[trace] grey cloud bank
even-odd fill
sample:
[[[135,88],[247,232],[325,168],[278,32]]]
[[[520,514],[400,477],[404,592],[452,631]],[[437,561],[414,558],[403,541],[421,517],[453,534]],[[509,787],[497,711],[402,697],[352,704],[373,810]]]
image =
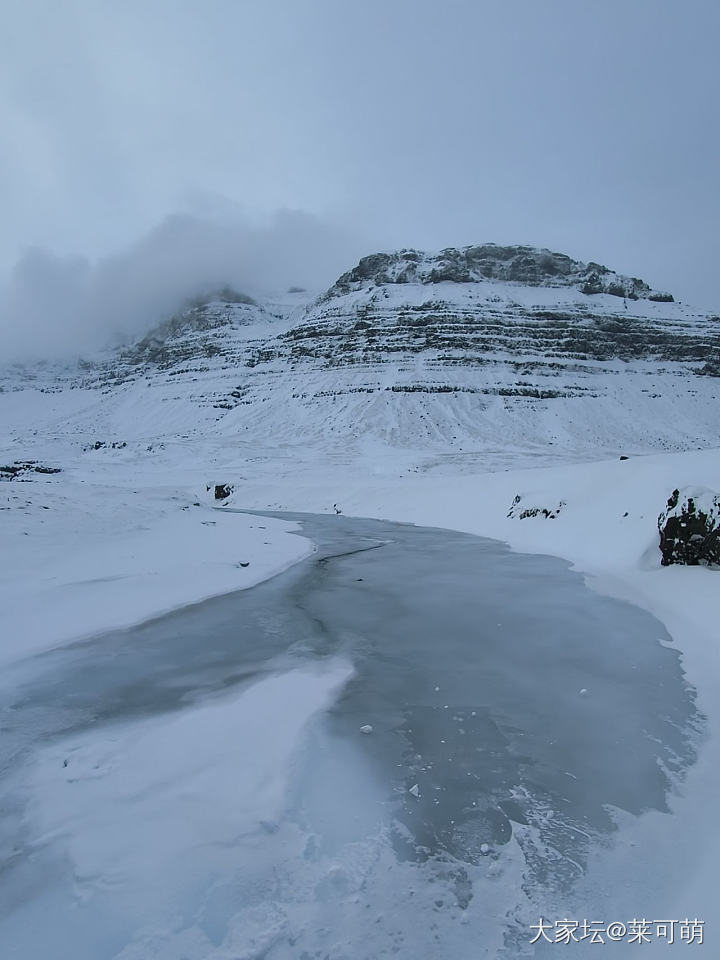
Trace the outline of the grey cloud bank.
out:
[[[329,0],[245,2],[241,0],[161,0],[116,4],[106,0],[27,0],[0,11],[0,270],[7,279],[0,321],[0,351],[8,357],[45,341],[48,350],[74,349],[104,333],[140,331],[156,312],[171,308],[193,283],[254,281],[256,286],[328,282],[362,253],[399,246],[434,248],[488,241],[530,243],[607,263],[708,310],[720,310],[717,225],[720,221],[717,41],[720,11],[714,0],[692,0],[682,5],[646,0],[610,0],[606,3],[465,0],[346,3]]]
[[[14,267],[0,302],[4,317],[0,348],[8,359],[24,360],[39,356],[60,357],[88,351],[144,333],[149,326],[180,308],[188,298],[226,284],[251,295],[274,293],[302,282],[320,290],[326,282],[326,271],[342,272],[349,258],[359,254],[348,237],[308,215],[283,210],[265,224],[252,224],[236,216],[222,220],[202,218],[186,214],[171,216],[123,252],[102,259],[93,265],[81,257],[57,256],[37,247],[27,251]]]

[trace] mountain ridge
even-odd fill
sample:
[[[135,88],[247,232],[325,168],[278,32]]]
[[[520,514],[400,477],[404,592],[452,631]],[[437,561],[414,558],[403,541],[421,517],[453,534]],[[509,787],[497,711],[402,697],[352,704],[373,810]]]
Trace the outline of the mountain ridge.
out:
[[[377,286],[390,283],[412,283],[431,284],[441,282],[469,283],[499,280],[533,286],[576,286],[579,291],[587,295],[604,293],[633,300],[645,298],[659,302],[674,302],[672,294],[654,290],[641,279],[616,273],[600,263],[578,261],[565,254],[526,245],[502,245],[488,243],[461,247],[447,247],[435,253],[408,248],[363,257],[354,268],[344,273],[326,293],[324,297],[345,293],[371,283]]]
[[[23,376],[1,378],[7,391],[35,389],[48,394],[83,392],[88,401],[72,423],[77,436],[120,439],[130,436],[213,436],[256,446],[318,444],[347,452],[375,441],[433,456],[454,456],[512,447],[583,456],[594,449],[649,451],[720,443],[717,405],[720,395],[720,318],[699,314],[639,281],[600,267],[604,281],[635,295],[624,297],[608,290],[588,294],[582,289],[598,267],[556,253],[550,265],[542,248],[481,246],[425,254],[408,250],[364,258],[316,298],[300,290],[260,301],[235,291],[210,293],[158,325],[133,344],[86,360],[78,368],[35,368]],[[483,270],[489,248],[506,274],[523,279],[480,276],[467,280],[465,270]],[[126,420],[127,409],[142,411],[143,422]],[[436,273],[441,263],[450,264],[452,277]]]

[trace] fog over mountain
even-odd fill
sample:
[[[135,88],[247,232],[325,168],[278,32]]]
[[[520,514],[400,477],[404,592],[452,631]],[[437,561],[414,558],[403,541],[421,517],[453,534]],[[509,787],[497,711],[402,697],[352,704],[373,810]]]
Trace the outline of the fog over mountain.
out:
[[[611,0],[602,9],[565,0],[500,2],[413,0],[342,5],[332,0],[242,2],[66,0],[27,0],[0,11],[0,210],[0,356],[70,353],[119,333],[132,335],[177,306],[192,288],[220,280],[242,286],[327,285],[365,254],[409,247],[429,250],[483,243],[532,245],[607,264],[709,312],[720,308],[717,272],[720,197],[716,182],[718,139],[716,116],[720,82],[715,55],[720,9],[712,0],[695,0],[683,6],[646,0]]]
[[[311,215],[283,210],[265,222],[251,223],[235,214],[219,219],[181,214],[170,216],[126,249],[93,263],[82,257],[56,255],[46,249],[34,247],[25,252],[14,267],[0,302],[4,320],[0,329],[0,354],[7,359],[29,360],[40,357],[68,357],[137,336],[154,323],[178,310],[187,299],[227,284],[250,295],[281,291],[300,284],[323,288],[356,256],[358,245],[340,229],[326,225]]]

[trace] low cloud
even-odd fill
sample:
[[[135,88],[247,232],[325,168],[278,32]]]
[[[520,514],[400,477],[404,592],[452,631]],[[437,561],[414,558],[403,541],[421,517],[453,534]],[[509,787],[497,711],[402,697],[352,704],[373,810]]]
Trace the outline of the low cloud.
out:
[[[70,357],[140,336],[160,320],[178,310],[188,298],[225,284],[254,296],[280,292],[295,284],[320,292],[365,251],[358,242],[343,231],[303,212],[281,211],[264,223],[252,223],[235,214],[207,217],[184,214],[171,215],[126,250],[93,263],[82,257],[62,257],[40,248],[28,249],[15,265],[4,290],[0,291],[0,362]]]

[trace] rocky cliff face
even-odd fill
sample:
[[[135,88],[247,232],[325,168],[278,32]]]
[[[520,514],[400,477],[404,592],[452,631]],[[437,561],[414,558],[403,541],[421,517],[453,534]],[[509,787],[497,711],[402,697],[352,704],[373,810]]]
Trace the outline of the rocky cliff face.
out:
[[[174,316],[160,323],[144,337],[121,353],[121,359],[132,364],[153,364],[167,368],[180,361],[193,359],[199,356],[212,357],[223,354],[219,341],[232,341],[239,329],[264,321],[269,324],[273,319],[267,310],[250,297],[227,288],[216,294],[201,298]]]
[[[547,371],[612,361],[684,364],[692,373],[713,374],[720,352],[720,319],[697,316],[673,302],[671,295],[654,292],[643,280],[622,276],[596,264],[583,264],[568,257],[532,248],[485,245],[430,254],[413,251],[371,255],[345,274],[308,310],[303,320],[277,336],[254,358],[258,363],[275,358],[289,363],[309,361],[328,366],[383,363],[409,357],[422,358],[434,367],[473,368],[504,363],[524,375],[542,369]]]
[[[356,267],[342,275],[328,293],[330,297],[371,285],[414,283],[431,284],[442,282],[465,283],[480,283],[486,281],[503,281],[529,286],[574,287],[586,295],[605,294],[636,300],[641,298],[663,302],[673,302],[673,295],[653,290],[641,280],[620,275],[597,263],[583,263],[563,254],[527,246],[504,246],[485,244],[460,248],[447,248],[435,254],[408,249],[390,253],[378,253],[361,259]]]

